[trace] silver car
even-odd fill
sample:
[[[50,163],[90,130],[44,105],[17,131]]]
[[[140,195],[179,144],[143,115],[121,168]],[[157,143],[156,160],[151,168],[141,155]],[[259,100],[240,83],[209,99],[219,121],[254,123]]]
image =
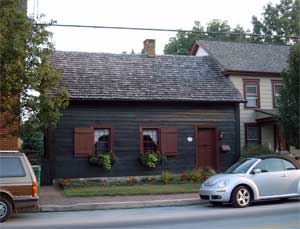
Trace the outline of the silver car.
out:
[[[223,203],[231,203],[235,207],[247,207],[251,201],[264,200],[277,198],[284,199],[300,196],[300,175],[299,162],[291,157],[275,155],[269,155],[265,156],[261,156],[245,159],[235,164],[224,173],[215,175],[207,179],[200,188],[199,193],[201,199],[209,200],[214,205],[219,205]]]

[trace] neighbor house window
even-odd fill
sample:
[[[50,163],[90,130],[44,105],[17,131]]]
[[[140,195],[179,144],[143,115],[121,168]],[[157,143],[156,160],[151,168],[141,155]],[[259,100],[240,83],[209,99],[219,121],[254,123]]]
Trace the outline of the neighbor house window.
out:
[[[246,145],[251,144],[259,144],[261,143],[260,136],[260,127],[255,123],[245,123],[245,143]]]
[[[244,95],[247,102],[245,105],[246,108],[255,108],[260,107],[260,103],[259,84],[259,80],[245,80],[243,81],[244,85]]]
[[[94,138],[95,148],[95,152],[99,153],[110,152],[111,150],[111,129],[109,128],[95,128],[94,131]]]
[[[273,107],[276,108],[278,107],[278,105],[280,94],[281,89],[282,91],[283,85],[283,81],[272,81],[272,87],[273,103]]]
[[[143,128],[142,131],[142,152],[146,153],[147,152],[158,152],[159,150],[159,143],[160,145],[159,136],[159,129],[157,128]]]

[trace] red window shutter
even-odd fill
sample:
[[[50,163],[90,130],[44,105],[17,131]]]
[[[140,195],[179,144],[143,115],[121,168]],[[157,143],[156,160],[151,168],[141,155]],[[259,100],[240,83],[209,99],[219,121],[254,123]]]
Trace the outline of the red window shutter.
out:
[[[75,128],[74,131],[74,156],[77,157],[87,157],[93,153],[95,149],[94,142],[94,129],[92,128]]]
[[[177,129],[173,128],[162,128],[161,131],[161,150],[163,155],[171,156],[173,155],[177,155],[178,147],[177,148],[178,142],[178,138]]]

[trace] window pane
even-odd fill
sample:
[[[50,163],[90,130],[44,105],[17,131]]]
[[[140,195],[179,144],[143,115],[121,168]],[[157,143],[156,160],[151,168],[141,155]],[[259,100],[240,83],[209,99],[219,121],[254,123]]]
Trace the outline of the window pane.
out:
[[[281,159],[273,158],[269,158],[271,159],[266,159],[260,162],[256,167],[262,170],[262,172],[270,172],[283,171],[284,169],[282,162],[281,164]]]
[[[155,129],[146,129],[148,130],[143,130],[143,140],[144,152],[154,152],[158,151],[158,131]]]
[[[279,96],[275,96],[274,101],[274,106],[277,107],[279,106]]]
[[[256,103],[257,99],[255,95],[255,97],[251,97],[247,96],[246,101],[247,99],[247,106],[250,107],[256,107]]]
[[[278,95],[279,96],[281,89],[282,91],[283,85],[284,84],[276,84],[275,83],[274,88],[275,95]]]
[[[256,84],[247,84],[246,87],[246,94],[249,95],[256,95],[257,93],[257,88]]]
[[[95,149],[97,153],[109,152],[110,150],[110,129],[95,129],[94,133],[95,139]]]
[[[0,177],[23,177],[25,176],[25,172],[21,161],[20,158],[16,157],[1,157],[0,160]]]
[[[248,127],[247,130],[247,137],[248,141],[258,141],[259,139],[259,128],[257,127]]]
[[[286,160],[282,160],[283,165],[285,170],[295,170],[296,168],[292,163]]]
[[[283,85],[284,84],[274,84],[274,106],[277,107],[278,107],[279,100],[280,94],[281,89],[282,91]]]
[[[249,107],[256,107],[257,105],[258,93],[257,88],[257,84],[255,83],[247,83],[245,88],[246,90],[245,95],[247,102],[246,106]]]

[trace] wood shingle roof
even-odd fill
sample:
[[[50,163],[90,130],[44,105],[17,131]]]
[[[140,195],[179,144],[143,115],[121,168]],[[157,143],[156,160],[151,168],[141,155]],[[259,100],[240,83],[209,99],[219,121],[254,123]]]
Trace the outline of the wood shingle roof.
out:
[[[196,43],[205,50],[213,57],[217,60],[223,69],[224,70],[244,71],[255,72],[278,73],[282,72],[288,65],[287,63],[290,50],[290,46],[286,45],[278,45],[258,44],[242,42],[235,42],[213,41],[200,40],[196,42]]]
[[[80,52],[74,52],[56,51],[52,57],[52,61],[55,67],[62,69],[63,74],[63,78],[59,85],[66,87],[69,93],[70,99],[105,100],[174,101],[224,102],[240,102],[244,100],[241,95],[228,78],[224,77],[221,70],[211,57],[180,56],[170,55],[163,55],[150,58],[144,55],[126,54],[90,53]]]

